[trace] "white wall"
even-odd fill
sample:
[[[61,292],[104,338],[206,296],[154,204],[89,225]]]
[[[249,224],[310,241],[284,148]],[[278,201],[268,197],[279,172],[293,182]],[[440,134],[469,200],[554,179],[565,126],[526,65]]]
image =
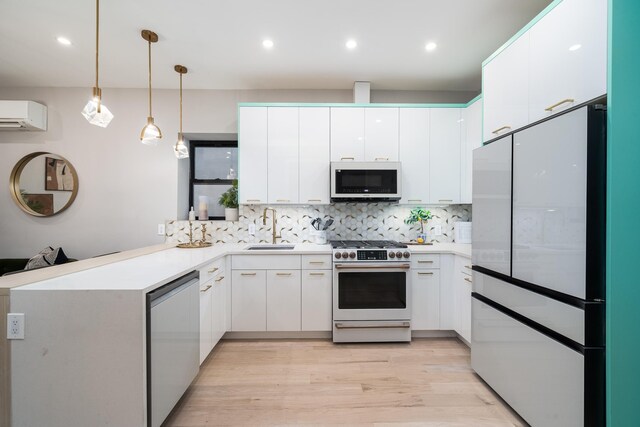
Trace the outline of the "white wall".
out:
[[[89,125],[80,113],[91,92],[91,88],[0,88],[0,99],[27,99],[41,102],[48,106],[49,127],[47,132],[0,132],[0,257],[30,257],[45,246],[62,246],[69,257],[82,258],[163,242],[163,237],[156,235],[157,225],[168,219],[185,216],[181,211],[178,215],[178,163],[172,152],[178,129],[178,92],[174,90],[154,90],[153,109],[155,120],[164,133],[164,142],[154,148],[139,143],[139,133],[146,121],[147,95],[145,89],[103,89],[103,100],[115,116],[108,128],[104,129]],[[79,192],[74,204],[61,214],[48,218],[38,218],[26,215],[13,202],[9,193],[9,175],[15,163],[23,156],[34,151],[48,151],[65,157],[75,166],[79,177]],[[352,90],[185,90],[184,95],[184,131],[196,134],[233,133],[237,131],[237,102],[352,102]],[[395,102],[466,102],[476,94],[468,92],[406,92],[380,91],[378,99],[391,99]],[[372,91],[372,101],[376,100],[377,91]]]

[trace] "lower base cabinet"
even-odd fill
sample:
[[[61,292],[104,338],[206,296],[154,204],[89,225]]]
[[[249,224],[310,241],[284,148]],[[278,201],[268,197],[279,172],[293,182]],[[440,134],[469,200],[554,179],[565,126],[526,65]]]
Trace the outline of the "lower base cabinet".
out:
[[[455,256],[455,266],[453,278],[453,287],[454,329],[461,337],[469,343],[471,342],[471,297],[472,289],[471,262],[467,257]]]
[[[332,331],[332,270],[303,270],[302,283],[302,331]]]
[[[436,269],[425,270],[413,270],[411,273],[412,285],[412,329],[417,330],[436,330],[440,328],[440,271]]]
[[[200,357],[199,359],[201,365],[212,349],[213,347],[212,320],[213,316],[212,279],[200,285]]]
[[[271,270],[266,272],[266,331],[301,331],[301,277],[300,270]]]
[[[267,297],[266,274],[266,270],[233,270],[232,275],[232,324],[231,326],[233,331],[267,331],[266,319]]]

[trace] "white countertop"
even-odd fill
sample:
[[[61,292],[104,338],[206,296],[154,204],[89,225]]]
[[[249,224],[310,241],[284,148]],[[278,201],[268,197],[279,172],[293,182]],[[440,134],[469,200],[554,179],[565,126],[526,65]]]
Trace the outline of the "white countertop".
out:
[[[255,244],[220,244],[200,249],[187,249],[171,248],[60,276],[13,288],[11,292],[17,292],[37,290],[108,290],[148,292],[173,280],[191,271],[201,268],[208,263],[223,256],[236,254],[254,255],[275,254],[282,255],[331,254],[331,245],[296,244],[293,250],[276,251],[270,250],[255,250],[247,251],[246,248]],[[418,253],[450,253],[471,257],[471,244],[437,243],[433,245],[409,245],[411,252]]]

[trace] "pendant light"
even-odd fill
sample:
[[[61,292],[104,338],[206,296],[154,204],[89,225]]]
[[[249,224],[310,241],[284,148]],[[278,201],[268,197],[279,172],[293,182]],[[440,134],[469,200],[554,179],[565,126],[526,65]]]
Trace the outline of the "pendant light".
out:
[[[151,43],[155,43],[159,40],[157,34],[149,30],[143,30],[141,33],[142,38],[148,42],[148,61],[149,73],[148,77],[149,99],[149,115],[147,119],[147,123],[143,128],[140,135],[141,143],[149,145],[156,145],[162,137],[162,132],[154,123],[154,119],[152,115],[152,98],[151,75]]]
[[[89,123],[101,127],[106,128],[114,117],[113,115],[106,106],[102,104],[101,95],[101,90],[98,83],[99,71],[99,0],[96,0],[96,45],[95,62],[96,72],[95,87],[93,87],[93,95],[91,100],[86,105],[82,111],[82,113]]]
[[[178,138],[176,144],[174,148],[174,153],[178,159],[184,159],[189,157],[188,149],[184,142],[182,127],[182,97],[183,93],[182,86],[183,74],[186,74],[188,72],[187,68],[181,65],[175,65],[174,70],[179,73],[180,82],[179,87],[180,108],[179,109],[179,129]]]

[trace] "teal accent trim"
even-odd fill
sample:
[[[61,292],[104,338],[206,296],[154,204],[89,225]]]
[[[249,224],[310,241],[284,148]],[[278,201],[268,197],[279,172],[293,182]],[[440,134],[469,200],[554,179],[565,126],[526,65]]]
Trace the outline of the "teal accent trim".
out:
[[[607,403],[607,425],[612,427],[638,425],[640,370],[638,359],[640,352],[640,286],[637,269],[638,261],[638,242],[640,238],[640,228],[628,223],[640,210],[640,139],[638,135],[638,112],[640,60],[638,53],[638,41],[640,37],[640,2],[636,0],[609,0],[608,73],[608,130],[607,211],[607,264],[606,327]]]
[[[483,96],[481,92],[479,95],[478,95],[467,103],[465,106],[465,108],[468,107],[473,104],[477,101],[483,98]]]
[[[516,40],[530,29],[539,21],[564,0],[554,0],[534,18],[513,36],[505,43],[486,59],[482,63],[482,67],[484,67],[508,47],[516,41]]]

